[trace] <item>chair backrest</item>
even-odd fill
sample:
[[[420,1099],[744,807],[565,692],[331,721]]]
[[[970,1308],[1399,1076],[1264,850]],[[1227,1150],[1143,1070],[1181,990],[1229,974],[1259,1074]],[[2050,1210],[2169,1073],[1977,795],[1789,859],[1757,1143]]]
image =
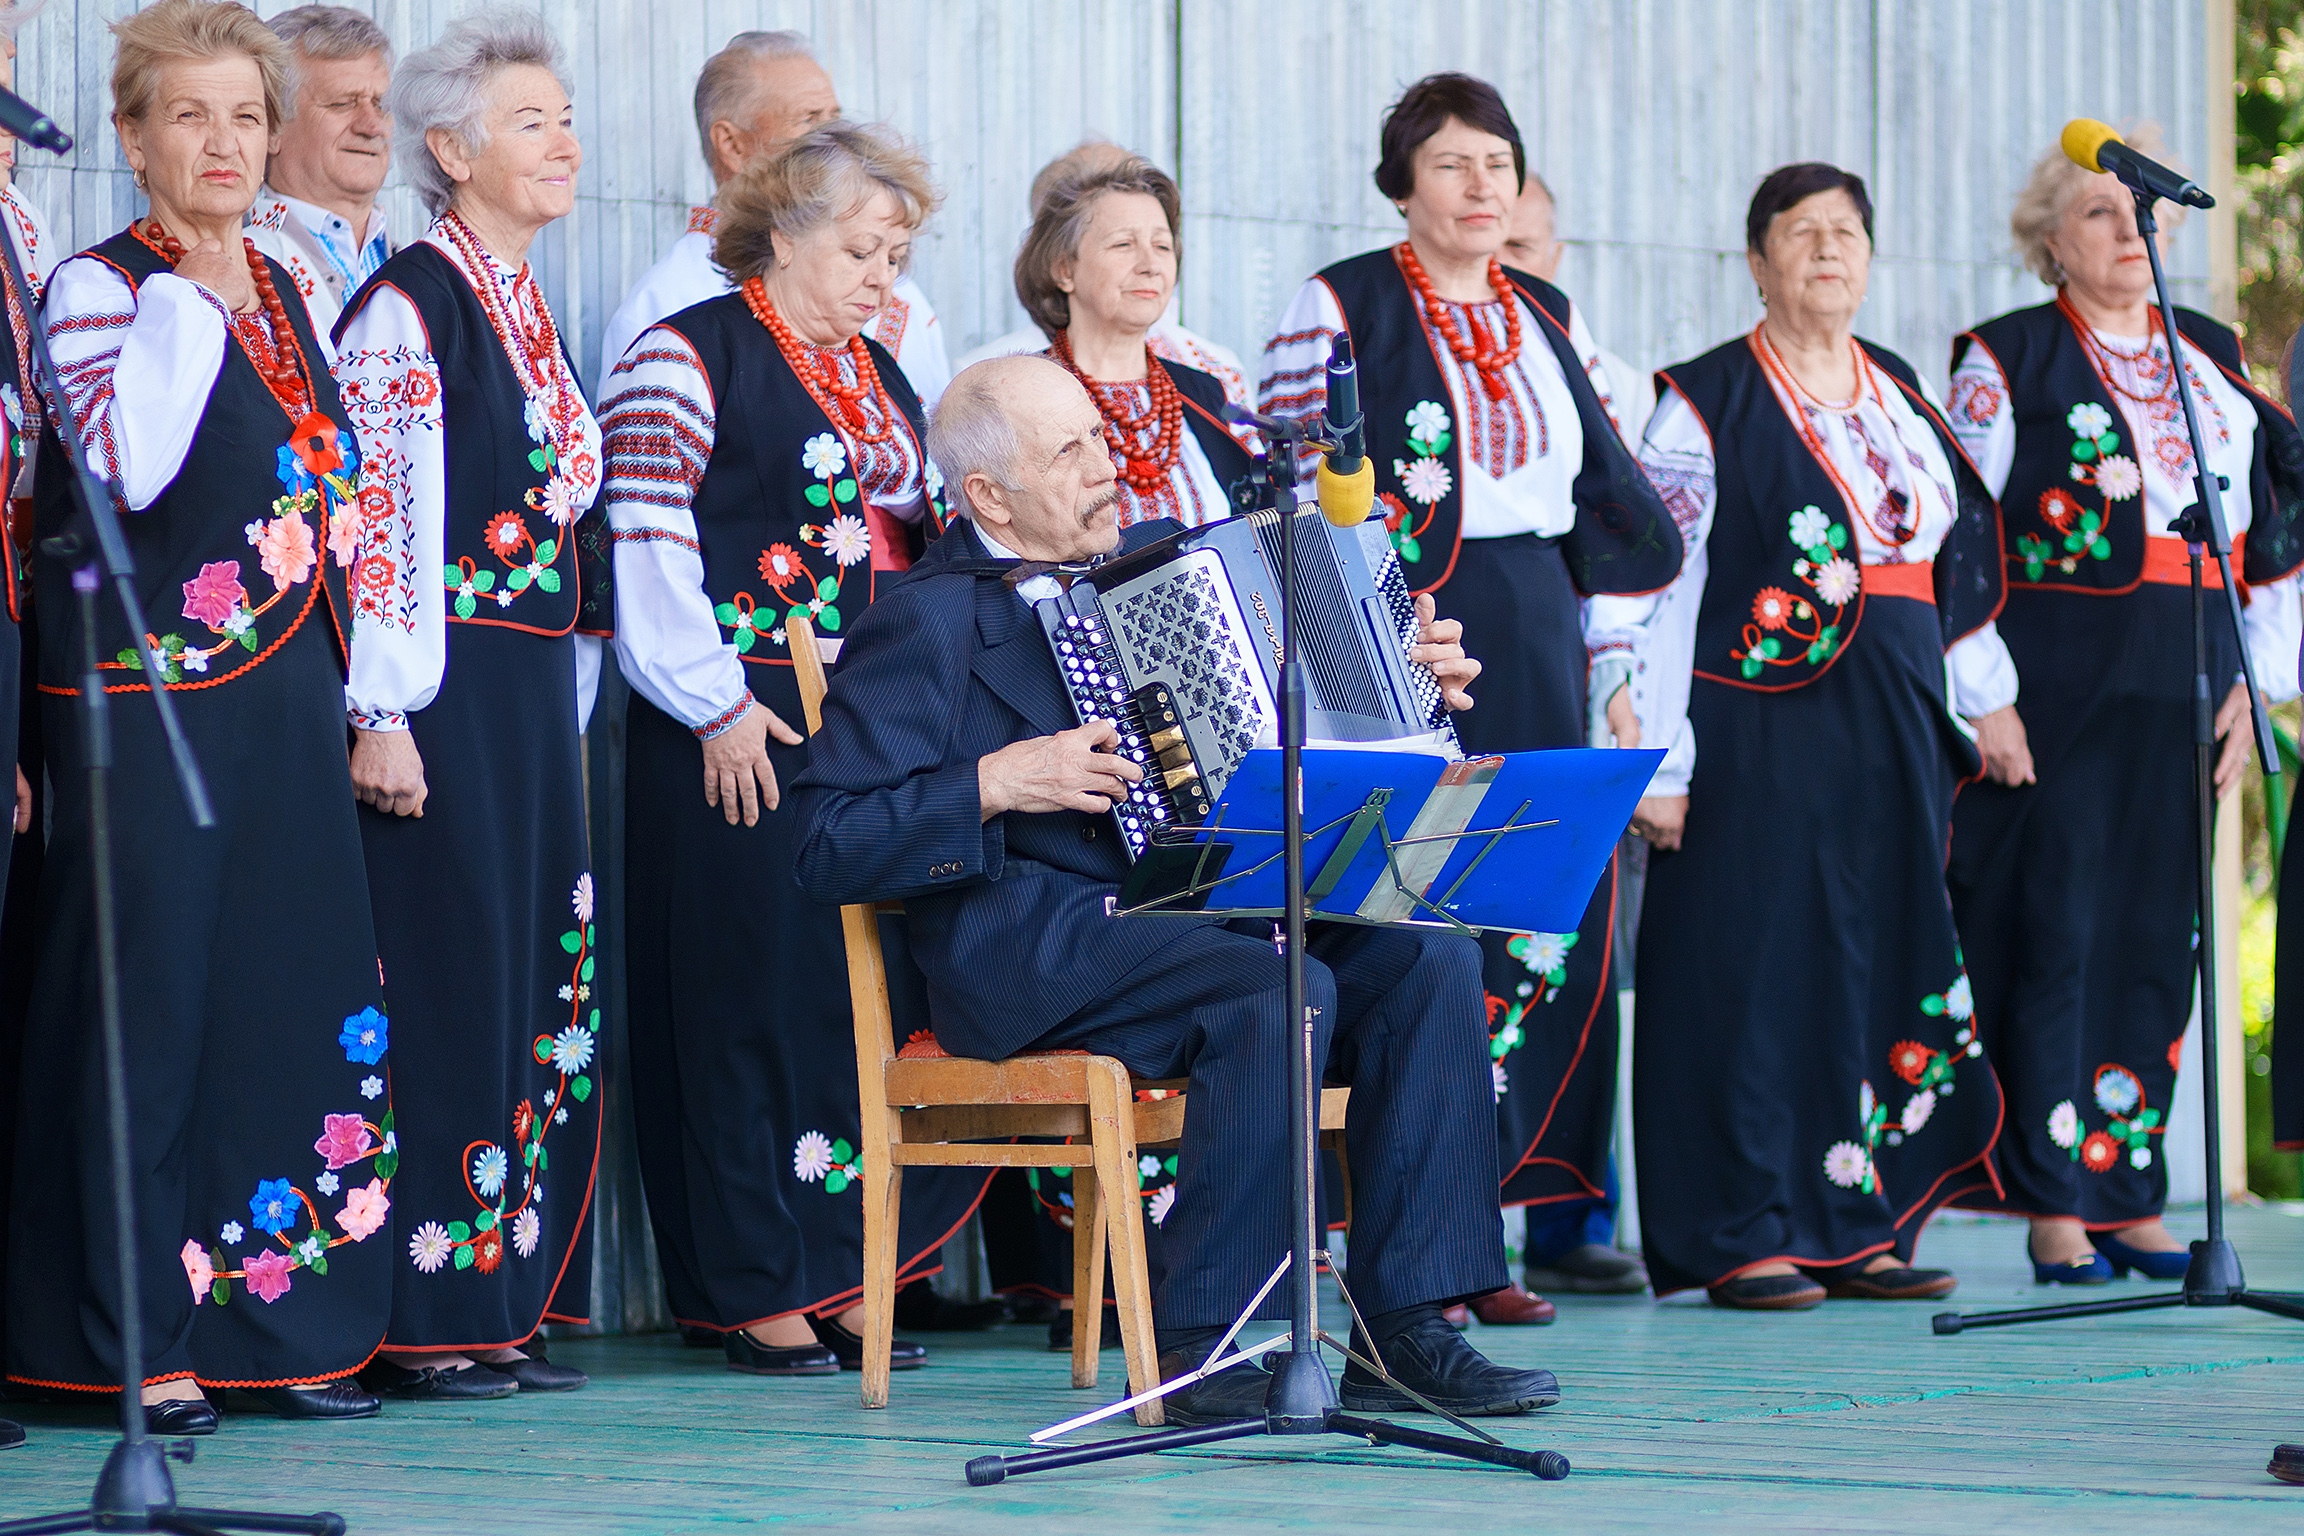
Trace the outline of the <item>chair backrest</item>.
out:
[[[869,905],[847,905],[840,908],[850,986],[855,1042],[865,1134],[878,1135],[886,1108],[883,1073],[897,1051],[883,952],[875,909]],[[813,735],[822,727],[822,705],[829,683],[811,622],[795,614],[785,620],[787,645],[792,656],[808,733]]]

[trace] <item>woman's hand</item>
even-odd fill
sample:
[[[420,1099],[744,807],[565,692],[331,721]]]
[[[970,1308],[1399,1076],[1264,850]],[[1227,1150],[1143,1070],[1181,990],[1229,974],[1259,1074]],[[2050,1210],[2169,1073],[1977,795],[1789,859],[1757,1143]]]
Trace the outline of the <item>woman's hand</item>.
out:
[[[1628,685],[1618,687],[1606,704],[1606,719],[1616,747],[1627,750],[1636,748],[1641,744],[1642,736],[1640,724],[1630,696]]]
[[[1985,772],[1996,783],[2010,787],[2036,783],[2035,765],[2029,748],[2027,731],[2015,705],[2011,704],[1972,721]]]
[[[18,765],[15,770],[15,797],[11,824],[13,833],[20,835],[30,831],[33,809],[33,799],[32,788],[22,767]]]
[[[197,283],[216,295],[231,311],[240,312],[255,309],[258,296],[243,248],[226,249],[219,241],[209,239],[200,242],[189,250],[175,268],[175,275]]]
[[[2219,708],[2214,721],[2214,734],[2222,746],[2213,771],[2217,795],[2222,798],[2238,788],[2254,744],[2251,714],[2245,681],[2235,684]]]
[[[729,825],[756,826],[763,808],[772,812],[780,803],[780,788],[764,742],[771,732],[781,744],[796,745],[804,739],[775,713],[755,702],[733,726],[702,743],[704,794],[707,805],[721,808]]]
[[[1683,794],[1670,796],[1647,796],[1640,800],[1631,821],[1631,829],[1659,851],[1677,851],[1682,844],[1689,797]]]
[[[1419,622],[1417,643],[1409,649],[1409,660],[1427,666],[1439,686],[1447,709],[1460,712],[1473,708],[1473,701],[1466,689],[1480,674],[1483,665],[1466,654],[1461,643],[1464,628],[1458,619],[1437,620],[1435,601],[1429,593],[1415,597],[1415,609]]]
[[[351,774],[357,800],[389,815],[420,817],[428,793],[421,756],[409,731],[376,731],[356,729],[351,758]]]

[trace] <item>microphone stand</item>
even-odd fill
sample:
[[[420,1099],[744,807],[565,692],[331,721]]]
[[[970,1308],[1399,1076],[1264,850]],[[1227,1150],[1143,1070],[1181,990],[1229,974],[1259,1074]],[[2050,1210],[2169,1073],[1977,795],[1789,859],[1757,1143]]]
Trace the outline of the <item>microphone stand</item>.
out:
[[[2174,525],[2188,543],[2194,672],[2193,697],[2198,985],[2199,989],[2207,1191],[2207,1238],[2190,1244],[2191,1258],[2180,1290],[2098,1302],[1971,1314],[1944,1312],[1932,1318],[1933,1333],[1944,1337],[1972,1329],[2186,1306],[2242,1307],[2304,1321],[2304,1294],[2249,1290],[2236,1250],[2225,1234],[2221,1174],[2221,1107],[2217,1047],[2218,942],[2213,883],[2214,766],[2216,698],[2209,672],[2208,621],[2204,597],[2203,556],[2212,554],[2221,576],[2225,613],[2237,642],[2258,758],[2267,777],[2280,774],[2278,751],[2241,625],[2241,605],[2231,560],[2231,542],[2221,500],[2223,478],[2210,471],[2204,434],[2182,355],[2176,312],[2155,238],[2154,197],[2125,166],[2114,168],[2135,198],[2136,224],[2149,254],[2160,313],[2194,456],[2196,502]]]
[[[1306,732],[1306,683],[1296,641],[1298,504],[1295,465],[1298,446],[1325,446],[1307,423],[1265,417],[1227,406],[1227,418],[1255,425],[1268,444],[1250,472],[1256,500],[1280,518],[1280,729],[1285,958],[1284,1015],[1294,1032],[1285,1082],[1292,1116],[1289,1169],[1289,1253],[1216,1346],[1201,1374],[1248,1359],[1267,1346],[1225,1357],[1232,1341],[1283,1275],[1287,1278],[1290,1325],[1286,1351],[1265,1356],[1272,1367],[1263,1416],[1209,1425],[1172,1428],[1072,1447],[979,1457],[965,1465],[970,1485],[991,1486],[1013,1476],[1252,1436],[1343,1435],[1373,1444],[1391,1443],[1523,1471],[1548,1481],[1566,1478],[1571,1465],[1560,1452],[1516,1450],[1418,1397],[1418,1401],[1478,1438],[1457,1437],[1344,1412],[1320,1350],[1324,1343],[1413,1398],[1417,1394],[1392,1378],[1321,1236],[1314,1194],[1318,1169],[1321,1074],[1315,1019],[1305,1003],[1304,951],[1306,912],[1301,778]],[[1319,1321],[1316,1264],[1327,1261],[1375,1359],[1364,1358],[1326,1332]],[[1075,1420],[1047,1434],[1110,1416],[1148,1397],[1189,1384],[1187,1376]]]
[[[67,473],[76,512],[63,531],[41,542],[40,555],[70,567],[81,632],[79,687],[88,794],[99,1000],[120,1305],[121,1437],[105,1462],[87,1508],[0,1524],[0,1536],[39,1536],[78,1531],[162,1531],[204,1536],[226,1529],[342,1536],[347,1524],[331,1512],[301,1517],[177,1505],[168,1459],[191,1463],[195,1447],[189,1438],[164,1445],[148,1437],[140,1394],[145,1364],[120,992],[116,883],[111,861],[112,828],[108,802],[112,749],[108,702],[97,647],[98,592],[108,577],[130,634],[139,640],[149,634],[136,586],[134,563],[116,508],[117,487],[98,479],[79,446],[82,440],[11,238],[0,232],[0,264],[32,319],[26,330],[34,374],[49,404],[61,461],[43,466],[47,473]],[[200,829],[216,823],[204,780],[158,669],[148,665],[144,673],[190,819]],[[41,145],[68,151],[73,141],[49,124]],[[22,107],[20,99],[0,92],[0,106]]]

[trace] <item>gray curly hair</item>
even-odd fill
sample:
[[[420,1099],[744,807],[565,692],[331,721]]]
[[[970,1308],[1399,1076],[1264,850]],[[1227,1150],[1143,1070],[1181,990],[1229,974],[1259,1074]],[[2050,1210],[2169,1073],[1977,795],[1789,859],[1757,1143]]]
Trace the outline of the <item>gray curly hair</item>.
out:
[[[451,24],[436,43],[409,56],[395,72],[387,104],[396,126],[396,157],[430,215],[438,216],[448,208],[457,186],[427,145],[426,134],[435,127],[452,133],[474,154],[487,145],[488,89],[501,69],[530,64],[549,70],[564,90],[570,90],[565,54],[556,37],[536,12],[505,5],[491,5],[464,15]]]

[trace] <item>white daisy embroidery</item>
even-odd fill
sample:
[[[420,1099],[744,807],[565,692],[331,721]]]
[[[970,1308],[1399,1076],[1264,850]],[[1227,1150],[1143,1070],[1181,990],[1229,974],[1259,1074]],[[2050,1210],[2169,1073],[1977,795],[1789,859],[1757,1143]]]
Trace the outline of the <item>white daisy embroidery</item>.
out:
[[[1973,994],[1969,978],[1964,973],[1943,993],[1946,1014],[1956,1020],[1968,1020],[1973,1014]]]
[[[1406,466],[1400,476],[1403,488],[1408,497],[1422,505],[1432,505],[1448,495],[1453,485],[1452,474],[1437,458],[1422,458],[1413,464]]]
[[[823,528],[823,547],[843,567],[852,566],[869,558],[871,541],[869,532],[863,520],[851,514],[841,514]]]
[[[2098,1106],[2110,1115],[2125,1116],[2135,1109],[2141,1097],[2135,1078],[2123,1070],[2108,1070],[2099,1074],[2094,1083],[2094,1096]]]
[[[1840,1141],[1831,1147],[1824,1157],[1824,1170],[1827,1178],[1838,1187],[1853,1188],[1863,1184],[1870,1159],[1863,1148],[1851,1141]]]
[[[591,923],[595,909],[595,894],[592,876],[587,872],[579,875],[572,892],[572,908],[577,921],[586,924]]]
[[[515,1251],[521,1258],[532,1257],[538,1245],[540,1234],[540,1220],[533,1208],[524,1208],[514,1218],[511,1224],[511,1239]]]
[[[1499,1102],[1508,1090],[1509,1086],[1508,1074],[1501,1062],[1491,1060],[1492,1076],[1492,1091],[1493,1099]]]
[[[832,1144],[821,1132],[811,1131],[802,1135],[796,1142],[793,1163],[795,1175],[804,1182],[814,1183],[822,1179],[833,1167]]]
[[[1907,1101],[1901,1116],[1901,1125],[1904,1132],[1909,1134],[1918,1132],[1928,1121],[1936,1105],[1936,1096],[1933,1090],[1922,1090]]]
[[[2090,401],[2073,406],[2067,416],[2067,425],[2079,436],[2091,441],[2102,436],[2112,426],[2109,410]]]
[[[1809,505],[1793,515],[1790,521],[1790,531],[1793,544],[1804,550],[1813,549],[1827,540],[1831,521],[1817,506]]]
[[[1176,1187],[1172,1184],[1163,1187],[1151,1196],[1147,1213],[1156,1227],[1163,1226],[1173,1209],[1176,1196]]]
[[[340,1182],[338,1175],[332,1172],[323,1171],[315,1180],[315,1186],[321,1194],[331,1196],[339,1192]]]
[[[453,1250],[453,1246],[444,1227],[437,1222],[425,1222],[410,1238],[409,1251],[414,1266],[422,1273],[430,1274],[438,1272],[448,1260]]]
[[[593,1056],[594,1040],[591,1031],[583,1026],[570,1025],[555,1037],[552,1050],[552,1062],[561,1073],[571,1075],[583,1071]]]
[[[228,1246],[235,1246],[241,1243],[245,1235],[245,1228],[236,1220],[227,1222],[220,1231],[220,1240]]]
[[[2134,460],[2124,455],[2110,455],[2101,460],[2096,467],[2094,483],[2108,501],[2124,500],[2135,496],[2142,488],[2141,472]]]
[[[803,464],[818,480],[830,480],[839,474],[846,466],[846,449],[837,436],[828,432],[811,437],[803,446]]]
[[[509,1171],[508,1155],[500,1146],[488,1145],[474,1159],[471,1172],[474,1186],[483,1199],[493,1199],[502,1189]]]
[[[1449,430],[1450,419],[1445,409],[1435,401],[1420,401],[1408,411],[1405,418],[1411,440],[1426,443],[1436,441],[1439,436]]]
[[[365,1099],[373,1100],[380,1096],[383,1090],[383,1083],[379,1077],[372,1075],[363,1079],[360,1085],[360,1091]]]
[[[2053,1143],[2060,1148],[2070,1149],[2078,1138],[2080,1128],[2076,1108],[2070,1100],[2059,1102],[2051,1111],[2047,1123],[2048,1132]]]
[[[1861,590],[1861,579],[1857,566],[1844,557],[1837,557],[1820,568],[1815,583],[1819,597],[1825,602],[1838,607],[1853,601]]]

